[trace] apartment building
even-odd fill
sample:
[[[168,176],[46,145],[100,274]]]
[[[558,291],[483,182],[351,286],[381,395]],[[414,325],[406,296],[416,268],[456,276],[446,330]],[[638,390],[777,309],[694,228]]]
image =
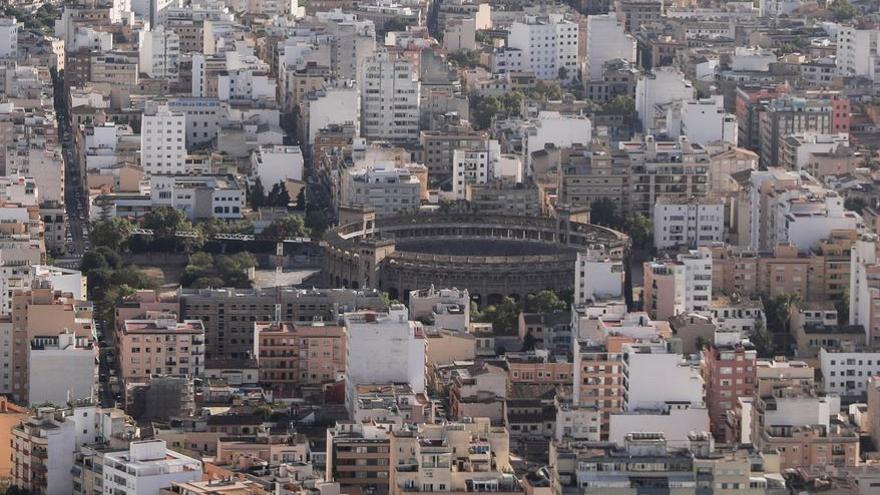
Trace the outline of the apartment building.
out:
[[[586,54],[584,70],[586,80],[591,82],[602,79],[606,62],[613,60],[622,60],[628,62],[636,62],[636,39],[631,35],[626,33],[623,22],[612,12],[611,14],[591,15],[587,17],[587,31]]]
[[[596,200],[610,200],[618,211],[627,211],[630,203],[630,186],[629,163],[627,155],[611,148],[605,144],[594,140],[589,146],[574,145],[551,151],[547,154],[558,154],[558,163],[557,170],[559,203],[574,207],[590,207]],[[550,159],[555,162],[555,156]]]
[[[858,325],[864,327],[866,344],[870,346],[874,346],[880,343],[880,264],[878,264],[876,243],[870,238],[857,240],[853,247],[850,265],[850,278],[849,291],[850,295],[849,310],[849,324]]]
[[[346,334],[345,350],[346,354],[345,380],[346,384],[346,400],[350,401],[354,396],[355,386],[367,384],[406,383],[410,385],[415,393],[425,392],[425,339],[422,324],[408,320],[408,310],[402,305],[392,305],[386,312],[378,313],[370,311],[353,312],[344,314]],[[349,402],[347,405],[350,412],[354,405]]]
[[[303,434],[278,434],[259,428],[255,435],[246,435],[226,436],[218,438],[215,462],[222,465],[233,466],[249,465],[264,463],[271,466],[283,464],[307,463],[309,455],[309,440]]]
[[[860,400],[866,397],[872,377],[880,374],[880,352],[869,349],[852,349],[828,346],[820,348],[819,355],[820,370],[822,377],[822,388],[826,393],[855,398]]]
[[[68,331],[61,331],[55,336],[40,336],[33,339],[30,344],[30,351],[28,359],[28,403],[32,406],[48,404],[63,406],[72,401],[89,400],[95,396],[98,373],[97,363],[98,351],[94,337],[79,337]]]
[[[804,172],[793,172],[774,167],[764,171],[753,171],[744,183],[744,199],[740,208],[738,232],[748,232],[748,248],[763,252],[771,251],[779,244],[792,244],[801,252],[808,251],[821,241],[830,237],[834,231],[864,229],[864,223],[860,215],[843,208],[843,199],[836,191],[826,188],[815,179]]]
[[[712,434],[721,441],[729,441],[733,439],[724,439],[727,412],[733,409],[739,397],[752,397],[756,391],[757,383],[757,367],[756,363],[757,353],[752,345],[747,340],[730,343],[726,342],[705,347],[702,351],[702,373],[706,388],[706,402],[709,412],[710,423]]]
[[[722,198],[714,197],[683,199],[661,198],[654,207],[653,225],[654,233],[654,246],[658,249],[696,248],[721,243],[726,239],[725,216],[725,203]]]
[[[242,358],[252,356],[254,347],[254,322],[266,322],[278,320],[293,322],[311,322],[316,321],[335,322],[341,314],[361,309],[383,310],[384,306],[380,292],[373,290],[326,289],[297,289],[290,287],[278,287],[259,289],[182,289],[179,294],[181,319],[199,319],[205,324],[206,358]]]
[[[756,360],[756,393],[761,396],[773,395],[775,390],[790,388],[798,388],[809,389],[813,388],[815,376],[815,369],[803,361],[796,361],[788,360],[783,357],[778,357],[771,360],[762,359]]]
[[[878,62],[878,42],[880,42],[880,29],[874,28],[861,28],[857,26],[849,26],[843,25],[837,32],[837,55],[835,59],[837,74],[841,76],[858,76],[867,77],[873,80],[876,76],[876,69]]]
[[[475,418],[464,422],[413,425],[390,432],[389,495],[398,495],[413,492],[442,493],[454,494],[479,492],[498,493],[523,493],[523,489],[510,466],[509,433],[505,427],[492,427],[488,418]]]
[[[780,452],[780,469],[799,468],[813,469],[827,466],[852,467],[859,463],[859,435],[855,428],[836,419],[840,406],[840,399],[836,396],[817,396],[814,392],[797,389],[782,389],[770,396],[756,396],[753,401],[743,403],[742,417],[750,416],[750,441],[761,449],[774,449]]]
[[[574,79],[579,72],[578,63],[579,25],[556,14],[552,14],[545,17],[528,16],[522,21],[513,22],[508,39],[508,47],[521,53],[522,66],[515,69],[534,72],[538,79],[547,80],[561,79],[567,81]]]
[[[11,440],[12,484],[26,490],[49,495],[61,495],[74,493],[72,470],[74,466],[74,453],[80,446],[95,443],[97,436],[95,421],[97,409],[94,405],[83,403],[64,410],[47,407],[38,409],[12,427]]]
[[[233,220],[243,218],[245,207],[245,189],[233,175],[175,175],[155,174],[150,177],[150,202],[153,207],[167,206],[184,212],[188,219],[197,220],[214,218],[222,220]]]
[[[393,427],[389,424],[337,422],[335,427],[326,429],[326,462],[324,479],[338,482],[344,489],[349,488],[372,489],[379,493],[389,493],[390,451],[390,434]]]
[[[559,467],[558,482],[562,484],[563,494],[575,489],[586,494],[595,495],[642,489],[647,482],[649,486],[674,486],[674,491],[681,494],[714,493],[722,492],[749,495],[763,495],[785,489],[785,482],[781,479],[777,455],[750,447],[728,448],[717,448],[707,433],[695,432],[689,435],[687,446],[675,448],[660,433],[630,433],[621,444],[598,447],[588,444],[558,445],[554,443],[551,448],[551,461]]]
[[[854,231],[834,231],[831,237],[821,242],[807,253],[799,253],[797,247],[790,245],[777,245],[770,253],[758,254],[750,251],[724,246],[714,246],[710,248],[713,254],[713,290],[726,294],[738,293],[746,297],[766,296],[771,297],[786,293],[796,293],[805,301],[839,300],[849,287],[850,273],[850,252],[859,235]]]
[[[436,290],[433,286],[425,290],[415,290],[410,292],[408,309],[410,318],[414,320],[421,318],[430,318],[433,322],[433,326],[442,329],[447,329],[466,332],[470,323],[470,312],[471,302],[469,294],[466,289],[449,288]]]
[[[335,381],[346,372],[345,327],[324,324],[320,322],[308,324],[294,324],[289,322],[257,323],[255,325],[256,341],[256,353],[259,365],[260,382],[272,389],[276,397],[300,397],[302,388],[316,388],[325,383]]]
[[[674,260],[644,262],[644,307],[653,318],[662,320],[681,313],[694,312],[709,312],[711,303],[712,279],[712,254],[709,248],[704,247],[677,255]]]
[[[170,375],[199,376],[203,373],[205,362],[205,327],[201,320],[188,320],[178,323],[175,315],[166,313],[151,319],[136,319],[124,321],[117,335],[117,349],[121,370],[121,378],[124,383],[148,383],[154,375]]]
[[[91,303],[73,299],[70,294],[65,294],[49,289],[33,289],[24,291],[15,291],[12,297],[12,332],[13,337],[12,356],[12,396],[17,403],[29,403],[30,379],[30,350],[32,343],[41,338],[57,339],[62,329],[66,329],[78,339],[95,339]]]
[[[679,200],[679,201],[706,196],[709,189],[709,172],[710,158],[705,148],[697,144],[692,144],[684,136],[677,141],[657,141],[654,136],[648,135],[641,141],[619,142],[619,149],[627,154],[629,160],[631,193],[630,204],[631,211],[652,216],[656,203],[662,199]]]
[[[166,105],[156,105],[145,109],[141,122],[141,164],[147,176],[158,174],[184,174],[188,172],[185,161],[186,155],[186,117],[183,112],[173,111]]]
[[[154,79],[161,79],[176,81],[179,76],[180,54],[180,38],[176,32],[170,29],[166,30],[164,26],[160,24],[148,30],[139,31],[139,71]]]
[[[381,52],[367,58],[364,64],[361,88],[361,101],[362,135],[368,138],[395,141],[416,141],[419,137],[419,107],[420,83],[414,73],[410,62],[404,59],[396,59],[388,52]]]
[[[103,455],[104,491],[109,493],[158,494],[160,489],[175,483],[198,481],[202,478],[203,469],[201,461],[166,448],[165,440],[143,440],[132,442],[127,450],[119,452],[108,452]]]
[[[401,213],[415,212],[420,206],[423,196],[422,191],[426,188],[427,170],[423,165],[411,164],[404,167],[397,167],[394,163],[384,162],[358,170],[353,168],[343,171],[341,204],[349,206],[368,206],[374,208],[378,215],[390,215]]]
[[[609,434],[609,423],[611,414],[622,411],[624,407],[624,384],[622,343],[632,341],[632,339],[614,337],[608,340],[605,345],[600,346],[583,343],[578,339],[574,339],[574,353],[575,359],[572,370],[573,382],[572,404],[578,407],[591,407],[596,409],[600,416],[600,438],[607,441]]]
[[[783,141],[788,135],[809,132],[822,134],[845,133],[849,132],[849,118],[850,110],[848,100],[835,96],[823,96],[813,95],[816,97],[803,97],[783,96],[769,101],[764,111],[760,113],[759,134],[759,152],[761,164],[768,167],[777,166],[781,161]]]
[[[420,131],[420,143],[424,151],[424,163],[428,170],[429,177],[432,184],[446,180],[451,180],[453,172],[453,161],[455,150],[474,150],[485,149],[488,144],[488,136],[485,132],[477,131],[461,126],[453,126],[444,130]]]

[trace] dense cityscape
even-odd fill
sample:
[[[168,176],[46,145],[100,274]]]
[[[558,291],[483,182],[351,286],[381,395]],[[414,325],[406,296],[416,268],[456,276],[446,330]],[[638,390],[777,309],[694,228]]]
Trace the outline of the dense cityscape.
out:
[[[0,495],[470,495],[880,495],[880,2],[872,0],[4,0],[0,13]]]

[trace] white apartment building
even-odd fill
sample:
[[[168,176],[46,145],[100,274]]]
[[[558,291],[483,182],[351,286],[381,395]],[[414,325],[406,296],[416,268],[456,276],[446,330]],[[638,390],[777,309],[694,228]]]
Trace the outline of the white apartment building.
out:
[[[538,151],[544,150],[547,144],[552,144],[559,148],[569,147],[574,144],[589,145],[592,139],[592,123],[586,116],[578,115],[564,115],[554,111],[540,111],[536,120],[530,122],[524,133],[524,143],[523,147],[528,176],[532,174],[531,165],[532,154]]]
[[[230,175],[152,175],[150,179],[150,191],[149,198],[153,207],[167,206],[183,211],[190,220],[213,218],[232,220],[242,218],[245,207],[245,193],[234,176]]]
[[[139,31],[139,62],[140,72],[154,79],[162,79],[176,82],[179,76],[180,50],[180,38],[174,31],[165,29],[161,24],[149,30]]]
[[[725,111],[722,98],[721,96],[694,101],[684,101],[675,102],[667,108],[666,124],[667,134],[674,137],[679,136],[686,136],[690,142],[704,145],[720,141],[734,145],[738,144],[738,125],[736,116]]]
[[[848,350],[836,349],[830,350],[823,347],[819,354],[820,367],[823,388],[826,393],[842,396],[864,396],[868,390],[868,384],[873,376],[880,374],[880,351],[864,350]]]
[[[692,248],[710,245],[717,242],[723,242],[725,238],[725,207],[723,199],[708,197],[679,201],[672,198],[661,198],[655,206],[653,215],[654,245],[657,249]]]
[[[517,70],[534,72],[538,79],[547,80],[554,80],[558,79],[571,80],[577,77],[580,67],[578,58],[579,28],[576,23],[563,19],[561,15],[551,15],[546,17],[527,16],[524,22],[518,21],[512,24],[508,38],[508,47],[521,52],[522,68]]]
[[[405,383],[410,385],[414,393],[419,394],[425,392],[425,356],[426,348],[424,332],[420,323],[409,320],[407,308],[401,304],[391,305],[387,313],[363,312],[345,313],[344,318],[346,330],[346,398],[349,411],[354,411],[353,400],[357,395],[354,390],[358,385],[371,384]]]
[[[39,193],[39,203],[53,202],[63,204],[65,187],[64,178],[64,162],[60,149],[51,148],[29,147],[25,151],[11,147],[6,152],[6,174],[10,176],[23,176],[33,178]]]
[[[12,176],[8,175],[4,176],[0,176],[0,198],[5,203],[9,203],[18,204],[24,206],[35,206],[39,204],[39,191],[36,181],[32,178],[19,175]]]
[[[625,32],[624,24],[615,13],[597,15],[589,15],[587,21],[587,37],[585,67],[584,71],[585,81],[596,80],[602,80],[603,74],[603,66],[607,61],[615,59],[622,59],[632,62],[636,62],[636,41],[633,36]]]
[[[651,261],[644,263],[644,308],[655,319],[665,319],[678,314],[695,312],[709,315],[711,305],[712,277],[712,254],[709,248],[702,247],[682,254],[678,254],[675,260]]]
[[[164,440],[132,441],[127,451],[105,453],[103,461],[104,468],[104,493],[122,493],[134,495],[160,495],[163,488],[170,488],[173,483],[183,483],[201,480],[203,471],[201,461],[168,449]]]
[[[197,146],[209,143],[216,139],[220,126],[228,117],[228,105],[215,98],[182,97],[168,100],[167,106],[172,112],[185,114],[186,138],[186,149],[192,149]]]
[[[838,75],[845,76],[860,76],[867,77],[873,80],[877,78],[878,54],[878,40],[880,40],[880,29],[859,29],[852,26],[839,25],[837,33],[837,51],[836,62]]]
[[[171,110],[167,105],[160,105],[146,108],[143,114],[141,128],[141,165],[146,176],[157,174],[184,174],[188,172],[186,165],[186,117],[183,112]]]
[[[304,161],[301,149],[297,146],[271,145],[273,146],[261,146],[253,151],[251,157],[251,180],[259,178],[263,186],[267,189],[280,182],[290,180],[303,181],[303,173]]]
[[[13,17],[8,18],[0,18],[0,58],[16,58],[18,53],[18,21]]]
[[[660,67],[649,73],[641,75],[637,81],[635,101],[636,109],[642,125],[642,131],[646,134],[651,134],[658,131],[656,121],[657,117],[665,114],[662,109],[663,106],[678,101],[693,101],[695,92],[693,85],[680,70],[670,67]]]
[[[265,72],[248,68],[230,70],[218,75],[217,88],[218,100],[223,101],[246,101],[269,100],[274,101],[276,97],[276,81]]]
[[[0,394],[11,395],[13,392],[12,375],[14,367],[12,354],[13,344],[13,327],[11,318],[0,320],[0,345],[3,349],[0,349]]]
[[[808,132],[789,135],[785,137],[782,143],[782,151],[779,165],[784,168],[797,171],[804,170],[812,160],[815,153],[832,153],[842,146],[848,147],[850,143],[848,133],[827,134]]]
[[[750,232],[750,248],[770,251],[779,244],[791,243],[801,251],[807,251],[820,241],[829,238],[833,230],[864,230],[864,222],[859,214],[845,209],[842,198],[838,193],[824,187],[806,172],[794,172],[773,168],[764,171],[753,171],[750,179],[748,209],[740,218],[749,224],[745,227]]]
[[[522,181],[522,169],[520,159],[513,155],[502,155],[499,142],[495,140],[488,140],[484,148],[474,149],[457,149],[453,151],[453,171],[452,196],[456,199],[468,199],[468,186],[484,184],[497,179],[503,179],[518,183]]]
[[[867,345],[874,346],[880,344],[880,267],[876,242],[870,238],[857,240],[851,252],[850,265],[850,280],[849,323],[853,325],[861,325],[865,328]]]
[[[359,86],[361,91],[361,128],[363,136],[372,139],[381,139],[393,141],[414,141],[419,138],[420,96],[420,82],[414,73],[409,61],[395,58],[385,51],[376,54],[365,61],[363,80]]]
[[[421,203],[423,182],[412,172],[419,170],[426,172],[423,166],[412,164],[406,167],[398,168],[393,162],[382,162],[361,169],[357,168],[346,169],[343,173],[340,205],[361,205],[373,207],[377,215],[390,215],[402,212],[412,212],[419,208]]]
[[[682,354],[671,349],[665,341],[628,344],[623,345],[624,412],[610,415],[609,440],[619,442],[630,432],[662,432],[671,443],[684,444],[690,431],[709,431],[709,415],[704,403],[704,382],[698,365],[687,361]]]
[[[29,387],[28,399],[29,405],[34,406],[49,403],[59,407],[80,399],[93,399],[97,380],[97,347],[91,338],[78,338],[74,333],[62,332],[56,337],[38,337],[32,341],[28,359]]]
[[[341,125],[352,124],[355,128],[355,135],[359,137],[361,124],[360,111],[361,102],[358,86],[352,81],[350,83],[327,87],[308,96],[306,100],[308,108],[308,145],[313,146],[316,135],[319,131],[328,127],[332,124]]]
[[[578,252],[575,266],[574,305],[588,304],[593,301],[623,297],[623,292],[625,271],[623,261],[611,259],[602,249],[589,249],[582,252]]]
[[[358,19],[356,14],[342,12],[335,10],[327,12],[317,12],[314,17],[326,23],[328,33],[332,35],[331,46],[331,61],[330,66],[337,79],[361,81],[363,62],[376,52],[376,35],[374,22],[368,19]]]

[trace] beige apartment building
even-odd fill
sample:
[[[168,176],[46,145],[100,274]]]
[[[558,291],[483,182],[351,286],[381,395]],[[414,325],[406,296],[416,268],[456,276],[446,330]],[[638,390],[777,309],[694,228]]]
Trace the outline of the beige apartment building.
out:
[[[199,376],[204,368],[204,339],[205,331],[203,323],[198,320],[187,320],[178,324],[175,314],[165,314],[149,320],[126,320],[117,336],[118,359],[121,367],[121,377],[124,383],[148,383],[153,375],[172,375]]]
[[[243,467],[254,465],[260,461],[273,465],[302,463],[307,461],[309,450],[309,439],[301,434],[271,434],[267,432],[259,432],[256,436],[219,438],[217,442],[217,452],[215,458],[215,463],[228,466]]]
[[[339,377],[344,375],[346,355],[345,342],[345,327],[325,324],[319,322],[308,324],[294,324],[290,322],[255,323],[260,382],[271,388],[276,396],[283,397],[301,396],[301,388],[306,387],[319,388],[322,384],[335,381]]]
[[[14,292],[12,299],[12,325],[13,335],[12,358],[13,367],[12,378],[12,392],[13,400],[18,403],[28,403],[29,360],[31,341],[39,337],[57,338],[65,329],[79,338],[95,339],[91,302],[74,300],[71,294],[58,292],[48,289],[33,289]]]
[[[380,293],[375,290],[315,289],[297,289],[286,287],[259,289],[217,289],[181,290],[179,294],[180,316],[184,319],[197,319],[204,322],[206,333],[206,357],[210,359],[221,358],[252,358],[255,344],[255,323],[261,322],[265,323],[278,319],[292,322],[335,321],[339,314],[358,309],[384,310],[384,303]]]
[[[391,424],[380,425],[372,423],[357,423],[350,421],[339,421],[333,428],[326,429],[326,452],[325,479],[339,482],[344,491],[354,489],[362,490],[366,488],[374,489],[377,494],[388,494],[389,484],[390,438]]]
[[[140,290],[131,296],[118,303],[115,309],[115,323],[117,331],[121,330],[127,320],[144,319],[149,313],[158,314],[171,314],[178,315],[181,309],[175,293],[163,293],[153,290]]]
[[[601,415],[601,424],[600,435],[602,440],[608,440],[610,415],[622,411],[624,406],[624,379],[622,346],[626,343],[632,343],[633,339],[621,336],[609,336],[604,346],[582,346],[578,339],[575,349],[576,362],[573,366],[573,403],[582,407],[595,407]]]
[[[489,418],[474,418],[468,421],[452,423],[411,425],[390,434],[390,450],[389,495],[401,495],[412,492],[435,494],[460,494],[478,492],[489,492],[499,494],[524,492],[510,465],[509,434],[505,427],[492,427]]]
[[[817,301],[838,300],[849,289],[850,273],[850,251],[858,237],[858,232],[849,230],[833,231],[831,237],[821,242],[818,247],[808,253],[799,253],[797,247],[790,245],[778,245],[772,253],[760,254],[745,252],[729,246],[711,246],[713,262],[712,279],[713,291],[728,294],[737,293],[748,297],[761,296],[774,297],[780,294],[797,293],[805,301]]]
[[[630,197],[629,192],[630,184],[629,163],[627,155],[617,150],[613,150],[606,144],[595,141],[587,148],[577,144],[569,148],[546,150],[543,155],[556,158],[558,162],[558,191],[559,203],[572,207],[590,207],[593,202],[602,199],[611,200],[619,213],[627,210]],[[533,167],[538,170],[543,156],[533,158]]]

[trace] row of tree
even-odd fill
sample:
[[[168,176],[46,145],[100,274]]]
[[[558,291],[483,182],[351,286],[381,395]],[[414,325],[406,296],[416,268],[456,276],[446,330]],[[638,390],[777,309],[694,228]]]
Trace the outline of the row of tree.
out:
[[[161,207],[147,213],[137,227],[153,230],[152,236],[132,235],[133,229],[137,226],[127,219],[115,217],[109,220],[98,220],[91,225],[91,237],[93,244],[106,247],[117,252],[195,252],[207,246],[210,238],[216,234],[254,234],[254,224],[248,220],[230,221],[211,219],[193,224],[182,211],[168,207]],[[276,219],[260,233],[268,238],[309,237],[312,233],[301,216],[290,214]],[[177,237],[178,232],[189,232],[195,234],[190,237]]]
[[[284,181],[280,181],[272,186],[267,194],[261,180],[258,177],[248,192],[248,200],[250,205],[253,209],[257,210],[263,207],[288,207],[292,201]],[[296,200],[296,204],[294,208],[297,210],[305,210],[305,188],[301,188]]]
[[[230,255],[222,255],[203,252],[197,252],[190,256],[189,262],[181,276],[180,282],[184,287],[195,288],[218,288],[223,287],[250,288],[252,284],[247,272],[256,266],[256,258],[250,252],[241,252]]]

